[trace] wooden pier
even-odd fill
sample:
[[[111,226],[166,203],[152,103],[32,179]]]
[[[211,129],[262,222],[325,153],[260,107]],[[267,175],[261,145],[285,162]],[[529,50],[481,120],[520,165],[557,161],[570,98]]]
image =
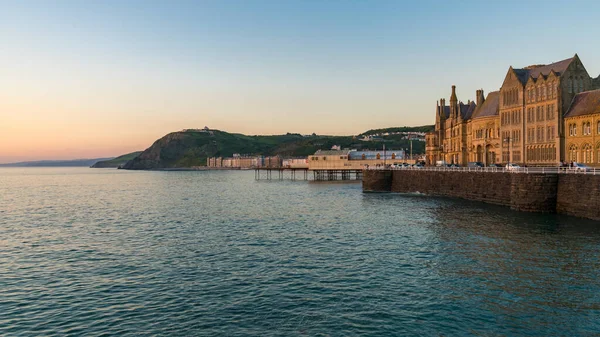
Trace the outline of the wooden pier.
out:
[[[255,168],[255,180],[302,180],[306,181],[310,180],[315,181],[339,181],[362,180],[362,170],[352,169],[320,169],[310,170],[307,168]]]

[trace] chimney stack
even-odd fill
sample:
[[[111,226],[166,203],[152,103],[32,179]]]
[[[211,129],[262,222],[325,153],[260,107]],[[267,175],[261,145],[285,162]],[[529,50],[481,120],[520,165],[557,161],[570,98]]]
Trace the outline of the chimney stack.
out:
[[[484,91],[481,89],[476,91],[476,102],[477,106],[480,106],[485,100],[484,95]]]

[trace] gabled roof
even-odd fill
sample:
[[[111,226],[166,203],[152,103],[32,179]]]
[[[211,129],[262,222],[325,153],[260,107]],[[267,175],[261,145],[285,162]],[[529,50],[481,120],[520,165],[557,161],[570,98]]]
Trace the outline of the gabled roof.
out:
[[[564,117],[572,117],[600,113],[600,89],[598,90],[588,91],[577,94],[573,99],[570,107]]]
[[[445,118],[449,118],[450,114],[450,106],[444,106],[443,109],[444,107],[444,116]],[[439,109],[443,108],[440,106],[437,108]],[[438,114],[439,114],[439,110],[438,109]]]
[[[461,116],[463,120],[466,120],[470,119],[476,109],[476,104],[475,102],[471,102],[468,104],[463,104],[461,101],[459,104],[459,109]]]
[[[478,108],[472,118],[474,119],[492,116],[499,116],[499,103],[500,91],[489,92],[484,102]]]
[[[551,71],[554,71],[559,76],[566,71],[568,67],[575,58],[576,57],[572,57],[567,59],[556,62],[551,64],[538,66],[534,66],[521,69],[513,69],[515,73],[521,82],[525,85],[529,77],[536,79],[541,75],[545,77],[550,74]]]

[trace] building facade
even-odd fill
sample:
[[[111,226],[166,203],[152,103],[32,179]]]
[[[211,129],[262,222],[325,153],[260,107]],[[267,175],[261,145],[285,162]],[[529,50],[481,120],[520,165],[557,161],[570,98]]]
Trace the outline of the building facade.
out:
[[[329,150],[325,151],[319,150],[315,154],[308,157],[308,168],[312,170],[322,170],[326,169],[333,170],[359,170],[363,169],[367,166],[387,165],[388,164],[401,164],[405,162],[414,163],[414,160],[406,160],[404,150],[370,151],[344,150]]]
[[[487,165],[511,163],[533,166],[555,166],[567,160],[565,137],[565,115],[575,102],[575,95],[600,88],[600,76],[592,80],[577,54],[570,58],[547,65],[534,65],[523,68],[509,67],[499,91],[490,93],[485,99],[482,90],[476,91],[476,102],[468,102],[466,110],[473,113],[455,114],[466,106],[457,101],[455,85],[452,89],[449,108],[445,106],[445,100],[441,99],[437,104],[435,130],[426,136],[426,152],[427,163],[432,165],[439,161],[463,165],[470,161],[478,161]],[[593,110],[589,103],[582,109]]]
[[[565,137],[566,161],[583,163],[589,166],[600,167],[600,90],[594,90],[577,94],[574,99],[573,103],[567,112],[564,119],[565,129]]]

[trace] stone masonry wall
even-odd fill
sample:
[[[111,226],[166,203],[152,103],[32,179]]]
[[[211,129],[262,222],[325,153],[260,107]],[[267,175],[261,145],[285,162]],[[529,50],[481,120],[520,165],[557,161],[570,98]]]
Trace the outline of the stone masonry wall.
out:
[[[392,184],[392,171],[384,170],[368,170],[363,172],[362,184],[364,192],[390,192]]]
[[[559,213],[599,220],[600,220],[600,175],[562,174],[559,179],[556,210]]]
[[[516,210],[536,212],[555,212],[593,219],[600,220],[600,175],[566,174],[533,174],[511,173],[440,171],[410,170],[382,171],[368,170],[363,172],[363,190],[406,193],[418,192],[430,195],[454,197],[508,206]]]
[[[391,191],[404,193],[417,192],[431,195],[457,197],[470,200],[474,200],[503,205],[510,206],[510,175],[502,173],[472,172],[432,171],[402,171],[398,170],[393,172],[392,184]]]

